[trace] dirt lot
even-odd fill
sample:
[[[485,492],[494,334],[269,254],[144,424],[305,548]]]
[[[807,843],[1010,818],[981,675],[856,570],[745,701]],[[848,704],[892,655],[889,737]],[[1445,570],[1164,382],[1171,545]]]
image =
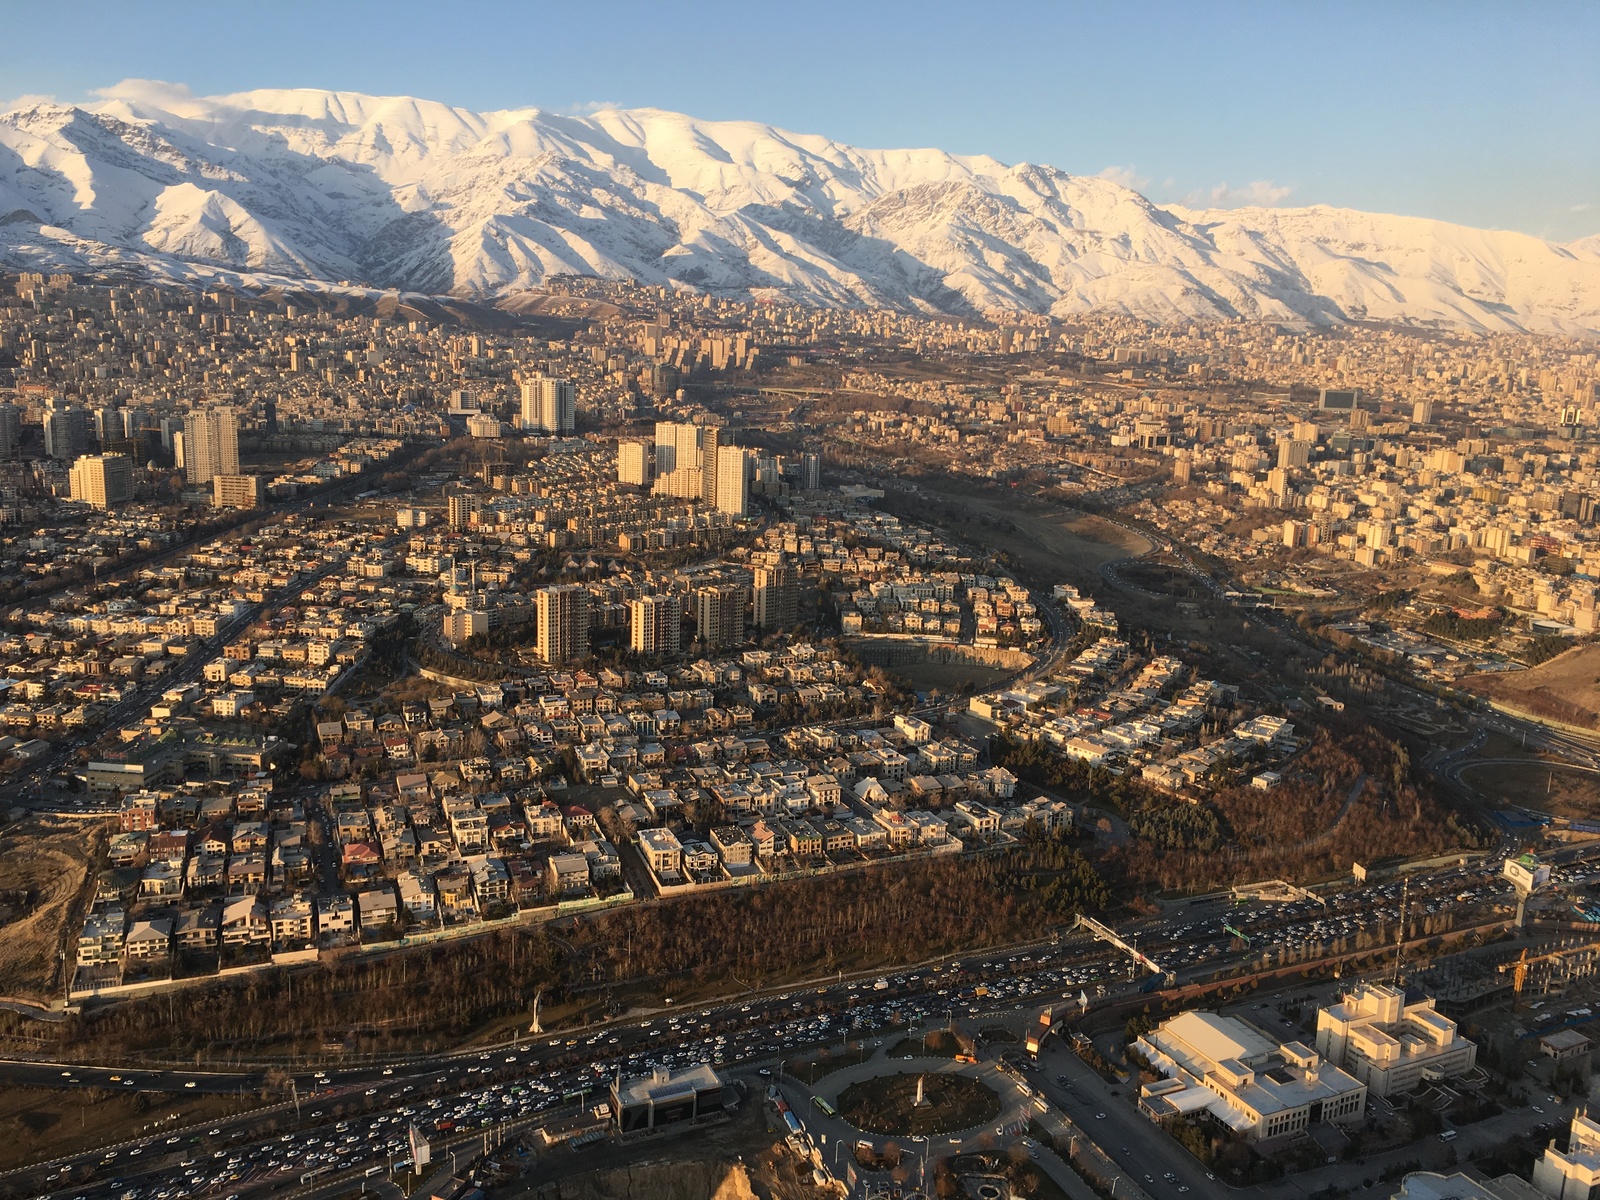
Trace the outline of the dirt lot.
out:
[[[0,839],[0,972],[0,995],[40,1000],[58,995],[62,988],[60,953],[65,935],[75,933],[88,874],[103,835],[99,829],[79,823],[49,824],[29,821],[10,828]]]
[[[1150,548],[1145,540],[1103,519],[1024,496],[1001,498],[952,490],[935,491],[932,503],[892,492],[889,506],[904,517],[937,524],[966,542],[1012,554],[1041,582],[1068,581],[1092,591],[1100,581],[1099,568],[1103,563],[1137,556]]]
[[[69,1155],[79,1150],[121,1142],[161,1128],[181,1128],[231,1115],[260,1105],[260,1100],[208,1095],[179,1097],[163,1094],[122,1094],[96,1089],[53,1090],[28,1088],[0,1088],[0,1171]]]
[[[1600,729],[1600,645],[1584,645],[1564,653],[1537,667],[1528,670],[1472,676],[1463,683],[1467,688],[1539,716],[1593,729]]]
[[[896,675],[905,680],[908,686],[919,692],[938,690],[945,693],[954,692],[969,683],[974,690],[983,691],[1011,674],[1010,670],[975,663],[957,662],[945,663],[928,662],[888,668]]]

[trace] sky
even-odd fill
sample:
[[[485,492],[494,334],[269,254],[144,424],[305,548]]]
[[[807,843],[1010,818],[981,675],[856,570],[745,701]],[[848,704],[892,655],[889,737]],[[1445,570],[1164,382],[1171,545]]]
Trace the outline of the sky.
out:
[[[872,148],[927,146],[1114,177],[1161,202],[1206,206],[1327,204],[1523,231],[1561,241],[1600,233],[1600,4],[1544,0],[1309,0],[1074,3],[1012,0],[913,3],[626,0],[419,3],[414,0],[244,0],[39,3],[0,0],[0,107],[27,95],[78,103],[128,77],[176,82],[203,96],[259,88],[305,87],[416,96],[481,110],[534,106],[579,113],[599,107],[658,107],[709,119],[748,119]]]

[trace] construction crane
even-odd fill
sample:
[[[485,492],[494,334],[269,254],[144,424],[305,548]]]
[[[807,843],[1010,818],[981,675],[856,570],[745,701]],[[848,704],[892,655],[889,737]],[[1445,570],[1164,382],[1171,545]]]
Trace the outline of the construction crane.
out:
[[[1523,949],[1516,959],[1500,964],[1496,970],[1501,974],[1510,973],[1512,977],[1513,997],[1513,1010],[1519,1006],[1521,995],[1525,988],[1530,968],[1543,963],[1560,963],[1572,958],[1582,957],[1582,961],[1577,964],[1577,974],[1588,974],[1593,969],[1596,958],[1600,955],[1600,943],[1589,943],[1564,947],[1530,957],[1527,948]]]
[[[1525,946],[1517,959],[1507,963],[1500,964],[1498,968],[1499,973],[1503,974],[1510,970],[1512,974],[1513,998],[1513,1009],[1515,1009],[1520,1001],[1520,997],[1525,985],[1529,963],[1527,950]]]

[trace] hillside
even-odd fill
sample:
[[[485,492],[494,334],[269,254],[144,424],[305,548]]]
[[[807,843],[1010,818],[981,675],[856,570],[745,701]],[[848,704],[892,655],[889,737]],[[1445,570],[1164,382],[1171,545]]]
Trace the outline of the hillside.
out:
[[[1160,322],[1234,317],[1317,324],[1374,319],[1477,331],[1600,332],[1600,256],[1593,237],[1564,247],[1525,235],[1328,208],[1197,211],[1161,207],[1111,180],[935,150],[868,150],[750,122],[711,122],[653,109],[606,111],[580,118],[529,109],[479,113],[418,99],[296,89],[196,99],[172,87],[124,85],[93,105],[30,104],[0,116],[0,263],[15,269],[125,269],[158,277],[271,284],[295,280],[495,300],[572,272],[730,293],[777,294],[799,302],[968,314],[996,310],[1065,316],[1094,309]]]

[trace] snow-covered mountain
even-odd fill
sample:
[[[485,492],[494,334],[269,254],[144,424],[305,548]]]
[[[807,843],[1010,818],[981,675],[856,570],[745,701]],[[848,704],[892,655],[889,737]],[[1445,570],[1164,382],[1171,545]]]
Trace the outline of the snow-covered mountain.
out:
[[[865,150],[749,122],[708,122],[649,108],[570,117],[534,109],[482,113],[416,100],[299,89],[198,98],[166,85],[125,85],[90,106],[31,104],[0,115],[0,262],[12,268],[73,270],[121,265],[172,278],[319,281],[496,299],[566,272],[777,295],[820,305],[873,305],[939,311],[1120,312],[1155,321],[1238,316],[1320,324],[1358,318],[1467,328],[1600,334],[1600,238],[1559,245],[1521,234],[1328,208],[1193,211],[1161,206],[1110,180],[929,150]]]

